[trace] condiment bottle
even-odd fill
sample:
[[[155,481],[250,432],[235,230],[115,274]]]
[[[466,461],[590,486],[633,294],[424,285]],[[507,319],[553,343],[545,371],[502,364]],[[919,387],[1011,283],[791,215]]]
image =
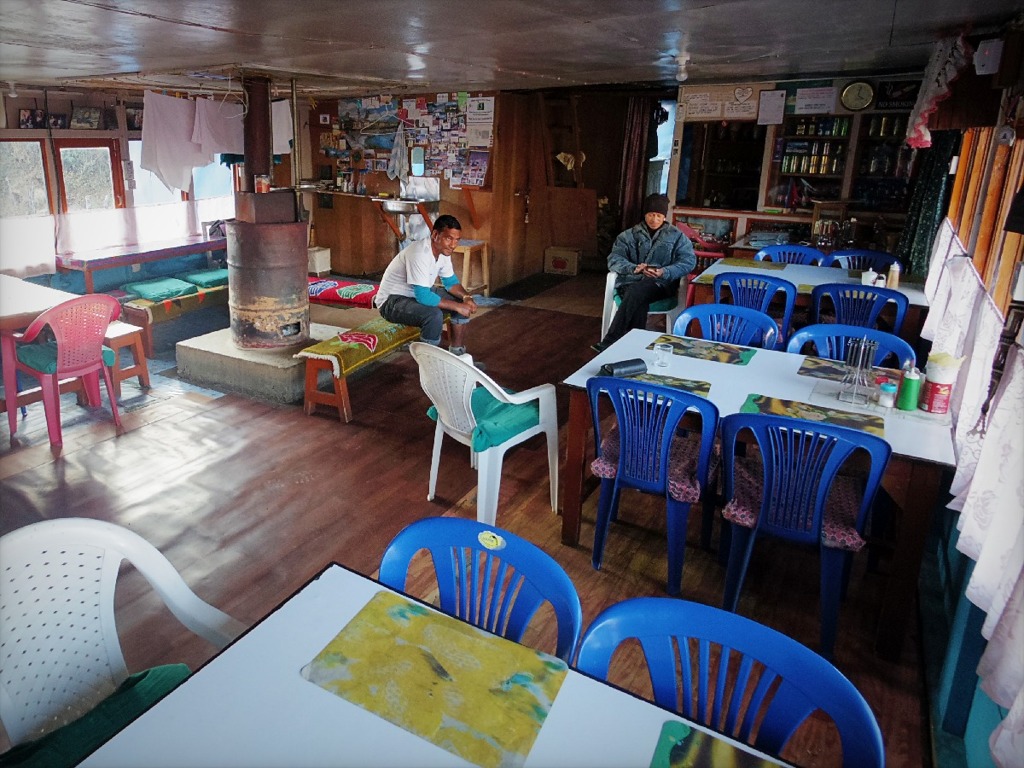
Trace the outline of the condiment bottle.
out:
[[[884,382],[879,389],[878,402],[881,407],[891,408],[896,404],[897,386],[890,382]]]
[[[886,286],[891,289],[897,289],[899,286],[901,270],[900,263],[894,261],[890,266],[887,279]]]
[[[912,411],[917,409],[921,386],[921,375],[918,368],[908,368],[904,372],[901,382],[896,403],[896,408],[900,410]]]
[[[873,269],[874,268],[869,267],[866,271],[862,273],[862,285],[874,285],[877,274]]]

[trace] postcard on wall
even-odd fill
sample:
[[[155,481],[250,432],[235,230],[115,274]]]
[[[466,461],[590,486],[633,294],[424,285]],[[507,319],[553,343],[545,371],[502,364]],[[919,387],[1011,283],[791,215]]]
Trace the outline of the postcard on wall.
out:
[[[762,91],[759,95],[758,124],[763,125],[773,125],[782,124],[784,117],[786,94],[786,90],[775,90],[771,91]]]
[[[797,90],[794,110],[794,114],[827,114],[835,111],[836,99],[836,87],[819,87],[817,88],[802,88]]]
[[[478,123],[483,122],[492,123],[494,115],[494,97],[472,97],[467,100],[467,120],[471,123]]]

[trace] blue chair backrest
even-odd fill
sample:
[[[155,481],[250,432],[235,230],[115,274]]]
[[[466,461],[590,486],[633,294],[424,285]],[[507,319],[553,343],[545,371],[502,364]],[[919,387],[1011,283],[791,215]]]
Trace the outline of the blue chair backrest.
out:
[[[736,437],[743,431],[751,432],[760,450],[763,485],[762,504],[756,531],[806,544],[819,545],[825,504],[836,474],[851,455],[859,449],[865,451],[871,459],[861,505],[854,527],[861,532],[892,449],[884,439],[861,430],[784,416],[738,413],[724,417],[721,422],[721,443],[724,462],[724,497],[727,503],[734,496]]]
[[[886,252],[860,249],[846,249],[831,252],[833,260],[831,266],[844,269],[865,270],[871,268],[878,272],[887,271],[890,266],[899,260],[894,256]]]
[[[617,480],[622,484],[648,493],[667,494],[671,443],[680,422],[689,410],[696,410],[701,415],[701,443],[696,475],[702,487],[706,487],[710,459],[718,424],[718,409],[711,401],[703,397],[674,388],[638,380],[614,377],[591,377],[586,384],[591,405],[598,458],[601,454],[602,434],[599,413],[599,399],[604,392],[611,401],[617,421],[620,442]]]
[[[770,305],[780,291],[783,295],[785,302],[779,338],[779,346],[783,344],[791,326],[791,321],[798,291],[794,284],[784,279],[755,272],[724,272],[714,276],[714,297],[716,303],[723,303],[723,286],[727,287],[733,304],[767,313]]]
[[[572,659],[582,628],[582,609],[574,584],[556,560],[534,544],[507,531],[469,519],[433,517],[419,520],[404,528],[386,548],[379,570],[379,581],[394,589],[404,592],[410,563],[419,550],[428,550],[432,559],[439,592],[441,610],[494,633],[519,643],[531,619],[544,602],[550,603],[557,619],[557,656],[568,662]]]
[[[677,318],[673,326],[673,334],[680,336],[690,335],[686,332],[692,320],[698,322],[702,338],[713,341],[749,346],[760,346],[766,348],[773,348],[779,335],[778,327],[773,318],[763,312],[734,304],[719,304],[701,304],[686,308]]]
[[[820,322],[820,315],[823,299],[828,298],[832,305],[835,313],[835,322],[850,325],[866,327],[874,327],[879,316],[889,302],[894,302],[896,310],[893,332],[898,334],[901,328],[909,306],[909,298],[897,290],[879,287],[845,283],[825,283],[813,287],[811,295],[811,310],[810,319],[812,324]]]
[[[818,357],[845,362],[847,354],[847,344],[852,339],[867,339],[878,343],[873,365],[882,366],[891,354],[898,361],[897,368],[913,367],[916,363],[916,355],[910,344],[901,338],[890,333],[876,329],[836,323],[825,323],[805,326],[791,336],[786,348],[787,352],[802,353],[804,346],[809,343],[813,344],[816,351],[812,354]]]
[[[606,680],[614,651],[624,642],[636,638],[644,652],[656,703],[777,757],[795,731],[813,711],[821,709],[834,721],[841,740],[843,765],[870,768],[884,765],[884,747],[881,732],[870,706],[850,681],[831,663],[786,635],[739,615],[706,605],[672,598],[643,597],[624,600],[599,613],[582,639],[576,665],[581,671]],[[756,737],[751,740],[752,728],[763,710]],[[730,660],[734,660],[735,674],[729,675]]]
[[[780,244],[766,246],[755,254],[754,260],[818,266],[829,266],[832,261],[832,257],[817,249],[810,246]]]

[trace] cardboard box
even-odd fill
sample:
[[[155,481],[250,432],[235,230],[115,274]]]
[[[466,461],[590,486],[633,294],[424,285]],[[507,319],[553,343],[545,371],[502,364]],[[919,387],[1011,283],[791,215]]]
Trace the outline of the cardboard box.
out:
[[[574,276],[578,274],[581,256],[581,249],[552,246],[545,249],[545,260],[544,273],[570,275]]]

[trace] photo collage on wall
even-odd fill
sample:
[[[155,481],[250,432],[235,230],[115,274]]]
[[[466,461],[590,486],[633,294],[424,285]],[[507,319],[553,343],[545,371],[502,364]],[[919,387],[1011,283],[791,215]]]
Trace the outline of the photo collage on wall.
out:
[[[337,129],[322,134],[321,146],[342,163],[361,171],[386,171],[398,128],[402,124],[407,149],[421,147],[424,151],[424,175],[444,177],[452,187],[484,185],[490,148],[493,140],[494,97],[471,97],[465,92],[452,92],[407,99],[385,96],[340,100]]]

